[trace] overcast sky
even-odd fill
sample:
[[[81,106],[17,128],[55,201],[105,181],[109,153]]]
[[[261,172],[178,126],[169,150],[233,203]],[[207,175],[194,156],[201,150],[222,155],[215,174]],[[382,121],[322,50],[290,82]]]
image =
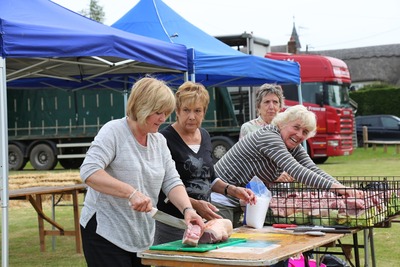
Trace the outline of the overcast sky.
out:
[[[269,40],[272,46],[285,44],[289,41],[294,21],[301,41],[301,50],[305,51],[307,46],[310,51],[338,49],[400,43],[400,0],[337,0],[333,1],[315,0],[293,0],[279,1],[257,0],[162,0],[169,6],[191,23],[211,35],[216,36],[223,35],[240,34],[244,32],[252,32],[254,36]],[[137,4],[139,0],[99,0],[98,3],[103,7],[105,14],[105,25],[111,25]],[[89,6],[89,0],[52,0],[63,6],[78,13]]]

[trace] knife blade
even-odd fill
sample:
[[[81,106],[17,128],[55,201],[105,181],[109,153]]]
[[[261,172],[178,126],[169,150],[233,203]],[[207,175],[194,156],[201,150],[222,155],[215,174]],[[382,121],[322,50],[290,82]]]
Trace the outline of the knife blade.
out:
[[[326,233],[351,233],[351,230],[347,229],[338,229],[326,227],[304,227],[300,226],[292,229],[294,230],[292,231],[297,232],[301,232],[314,231],[318,231]]]
[[[153,207],[151,211],[149,213],[153,219],[168,225],[174,227],[181,229],[185,229],[188,227],[187,226],[184,220],[178,218],[159,210],[158,209]]]
[[[334,230],[336,229],[332,227],[316,226],[299,226],[295,227],[289,227],[285,229],[290,230],[297,230],[298,232],[305,231],[318,231],[322,229],[327,230]]]

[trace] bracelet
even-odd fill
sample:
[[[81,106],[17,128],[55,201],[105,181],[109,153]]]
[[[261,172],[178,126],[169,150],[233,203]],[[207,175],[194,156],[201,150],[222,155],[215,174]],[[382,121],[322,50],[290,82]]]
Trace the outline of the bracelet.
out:
[[[227,196],[228,194],[228,189],[230,185],[231,184],[227,184],[227,185],[224,190],[224,195]]]
[[[128,199],[129,203],[130,201],[137,192],[137,189],[136,189],[129,195]]]
[[[185,212],[189,209],[190,209],[194,210],[195,209],[191,207],[187,207],[183,209],[182,213],[185,217]]]

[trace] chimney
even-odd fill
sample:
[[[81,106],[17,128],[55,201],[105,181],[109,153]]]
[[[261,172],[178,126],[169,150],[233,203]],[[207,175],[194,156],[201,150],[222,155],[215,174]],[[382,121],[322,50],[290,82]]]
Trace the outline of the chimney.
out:
[[[300,41],[296,29],[294,21],[293,24],[292,33],[289,41],[287,47],[288,53],[298,54],[297,53],[298,49],[302,48],[301,47]]]
[[[291,38],[288,43],[287,46],[288,53],[297,54],[297,50],[296,41],[292,38]]]

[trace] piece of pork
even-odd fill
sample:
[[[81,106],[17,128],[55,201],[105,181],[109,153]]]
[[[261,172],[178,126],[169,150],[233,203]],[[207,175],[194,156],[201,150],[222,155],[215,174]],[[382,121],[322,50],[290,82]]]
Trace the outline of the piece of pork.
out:
[[[197,246],[198,243],[205,244],[212,244],[222,242],[228,240],[233,231],[233,226],[231,221],[227,219],[214,219],[209,221],[205,224],[204,233],[201,232],[201,228],[197,225],[193,225],[186,230],[182,239],[182,243],[190,246]]]
[[[204,232],[201,236],[199,242],[199,243],[206,244],[212,244],[222,242],[228,240],[233,231],[233,227],[232,222],[228,219],[214,219],[209,221],[208,221],[205,226]]]
[[[182,240],[182,244],[185,244],[191,246],[197,246],[202,233],[201,229],[199,225],[191,225],[185,230],[184,235]]]

